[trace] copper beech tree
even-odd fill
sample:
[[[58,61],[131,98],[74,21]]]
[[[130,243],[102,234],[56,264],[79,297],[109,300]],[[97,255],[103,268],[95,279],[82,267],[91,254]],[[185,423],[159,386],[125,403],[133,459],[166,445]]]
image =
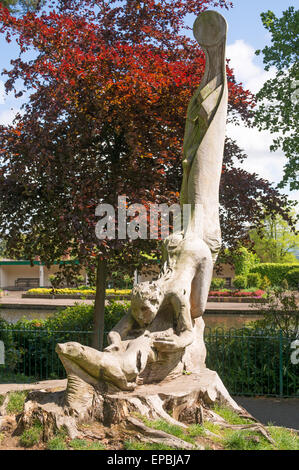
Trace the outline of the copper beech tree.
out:
[[[97,261],[97,288],[95,306],[94,347],[102,347],[107,263],[114,258],[132,268],[136,265],[140,253],[156,252],[157,242],[148,240],[98,240],[95,235],[95,208],[101,202],[116,206],[118,195],[126,195],[128,204],[137,202],[142,204],[178,202],[182,174],[181,170],[182,144],[187,105],[203,74],[205,59],[197,44],[184,34],[186,14],[198,15],[202,10],[216,6],[231,7],[227,0],[148,0],[96,1],[90,0],[59,0],[45,3],[44,9],[16,18],[5,7],[0,7],[0,30],[7,40],[16,39],[20,49],[19,57],[12,60],[10,70],[5,70],[7,91],[19,96],[25,91],[31,95],[11,126],[1,126],[0,145],[1,152],[0,233],[7,241],[7,250],[12,256],[22,252],[31,261],[36,254],[48,265],[68,253],[85,265]],[[226,141],[221,193],[223,241],[231,247],[246,234],[248,226],[257,226],[262,212],[280,213],[284,218],[286,201],[268,182],[237,168],[234,160],[246,158],[234,141]],[[228,65],[229,119],[249,119],[254,103],[252,94],[236,82],[232,71]],[[26,51],[30,51],[34,58],[28,59]]]

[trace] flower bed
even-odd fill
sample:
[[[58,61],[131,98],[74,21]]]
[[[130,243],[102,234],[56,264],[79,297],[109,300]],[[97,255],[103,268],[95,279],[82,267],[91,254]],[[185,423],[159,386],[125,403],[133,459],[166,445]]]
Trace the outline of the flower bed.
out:
[[[94,299],[95,295],[95,289],[87,289],[65,288],[61,289],[41,288],[36,288],[28,290],[22,297],[25,298],[45,298],[50,299],[54,298],[63,299],[75,299],[79,298]],[[131,289],[106,289],[106,294],[108,298],[122,297],[127,298],[131,295]]]
[[[252,291],[240,290],[234,291],[230,290],[212,291],[209,292],[209,296],[216,297],[248,297],[261,298],[265,295],[265,291],[259,289],[259,290]]]
[[[65,288],[61,289],[41,288],[35,288],[27,291],[22,297],[27,298],[61,299],[94,299],[95,295],[95,289],[91,288]],[[211,290],[209,294],[208,301],[219,302],[249,302],[247,301],[257,302],[261,301],[266,295],[265,291],[261,290],[234,290],[223,289],[221,290]],[[106,289],[106,294],[107,298],[122,298],[129,299],[131,294],[131,289]]]
[[[209,294],[208,301],[219,302],[242,302],[244,303],[249,301],[254,303],[255,302],[262,302],[266,295],[266,292],[260,289],[256,290],[240,290],[234,291],[225,289],[220,291],[210,291]]]

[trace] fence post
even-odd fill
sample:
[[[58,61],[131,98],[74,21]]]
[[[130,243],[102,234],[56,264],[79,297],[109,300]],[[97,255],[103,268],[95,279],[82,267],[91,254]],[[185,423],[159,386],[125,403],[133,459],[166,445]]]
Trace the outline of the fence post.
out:
[[[283,340],[282,331],[280,328],[279,335],[279,395],[282,396],[283,396]]]

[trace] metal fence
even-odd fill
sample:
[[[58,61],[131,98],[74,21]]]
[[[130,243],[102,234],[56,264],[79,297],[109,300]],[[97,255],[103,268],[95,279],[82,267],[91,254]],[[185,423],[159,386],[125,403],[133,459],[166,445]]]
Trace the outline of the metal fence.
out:
[[[211,369],[217,371],[228,390],[233,395],[257,395],[293,397],[299,395],[299,366],[291,362],[292,351],[291,346],[295,338],[287,336],[280,332],[250,330],[245,328],[225,330],[221,328],[213,329],[206,327],[205,332],[205,342],[207,350],[207,356],[206,365]],[[21,374],[33,380],[43,380],[65,377],[65,371],[55,351],[56,343],[71,341],[76,341],[85,345],[91,345],[92,331],[48,331],[40,329],[25,329],[0,329],[0,338],[3,342],[5,347],[5,365],[0,367],[0,383],[4,380],[7,373]]]
[[[227,388],[232,395],[257,395],[293,397],[299,395],[299,365],[292,362],[291,357],[293,351],[291,346],[296,337],[287,336],[281,331],[254,330],[247,328],[237,329],[233,328],[226,330],[219,328],[213,329],[205,328],[205,342],[207,350],[207,357],[206,362],[207,366],[218,373]]]

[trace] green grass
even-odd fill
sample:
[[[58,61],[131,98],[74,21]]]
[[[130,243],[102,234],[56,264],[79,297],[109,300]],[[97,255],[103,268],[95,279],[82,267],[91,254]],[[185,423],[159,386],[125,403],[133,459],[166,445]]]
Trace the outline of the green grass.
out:
[[[203,436],[205,435],[204,427],[202,425],[196,424],[194,424],[188,427],[188,433],[190,437],[194,437]]]
[[[277,445],[278,450],[299,450],[299,437],[297,434],[286,429],[281,427],[271,427],[273,426],[267,428],[271,436]]]
[[[83,439],[75,438],[77,439],[74,439],[69,442],[69,446],[75,450],[105,450],[105,446],[99,442],[93,442],[87,441]]]
[[[50,450],[67,450],[67,447],[63,437],[62,437],[58,435],[49,440],[47,444],[47,449]]]
[[[227,437],[223,441],[224,449],[231,450],[273,450],[274,448],[265,438],[258,433],[247,431],[234,431]]]
[[[125,440],[124,445],[125,450],[177,450],[176,448],[170,447],[164,446],[166,445],[158,444],[145,443],[134,441],[126,441]]]
[[[220,416],[226,421],[230,424],[237,425],[248,424],[252,423],[252,421],[248,419],[244,418],[241,418],[237,413],[230,409],[226,407],[216,404],[213,409]]]
[[[5,399],[5,395],[0,395],[0,405],[1,407]]]
[[[206,429],[213,433],[221,436],[222,432],[222,430],[220,426],[211,422],[207,421],[205,421],[204,424],[204,429]]]
[[[42,432],[42,427],[41,423],[37,422],[32,426],[32,427],[24,431],[20,438],[20,442],[22,446],[28,448],[33,446],[39,443],[41,438]]]
[[[173,425],[163,420],[159,420],[151,421],[143,417],[142,418],[143,422],[149,427],[155,429],[160,430],[172,435],[192,444],[195,444],[194,438],[186,432],[188,431],[186,430],[185,430],[181,427],[177,425]]]
[[[8,414],[18,414],[22,412],[23,410],[25,401],[28,394],[28,391],[15,391],[17,392],[13,392],[9,393],[9,401],[6,408]]]

